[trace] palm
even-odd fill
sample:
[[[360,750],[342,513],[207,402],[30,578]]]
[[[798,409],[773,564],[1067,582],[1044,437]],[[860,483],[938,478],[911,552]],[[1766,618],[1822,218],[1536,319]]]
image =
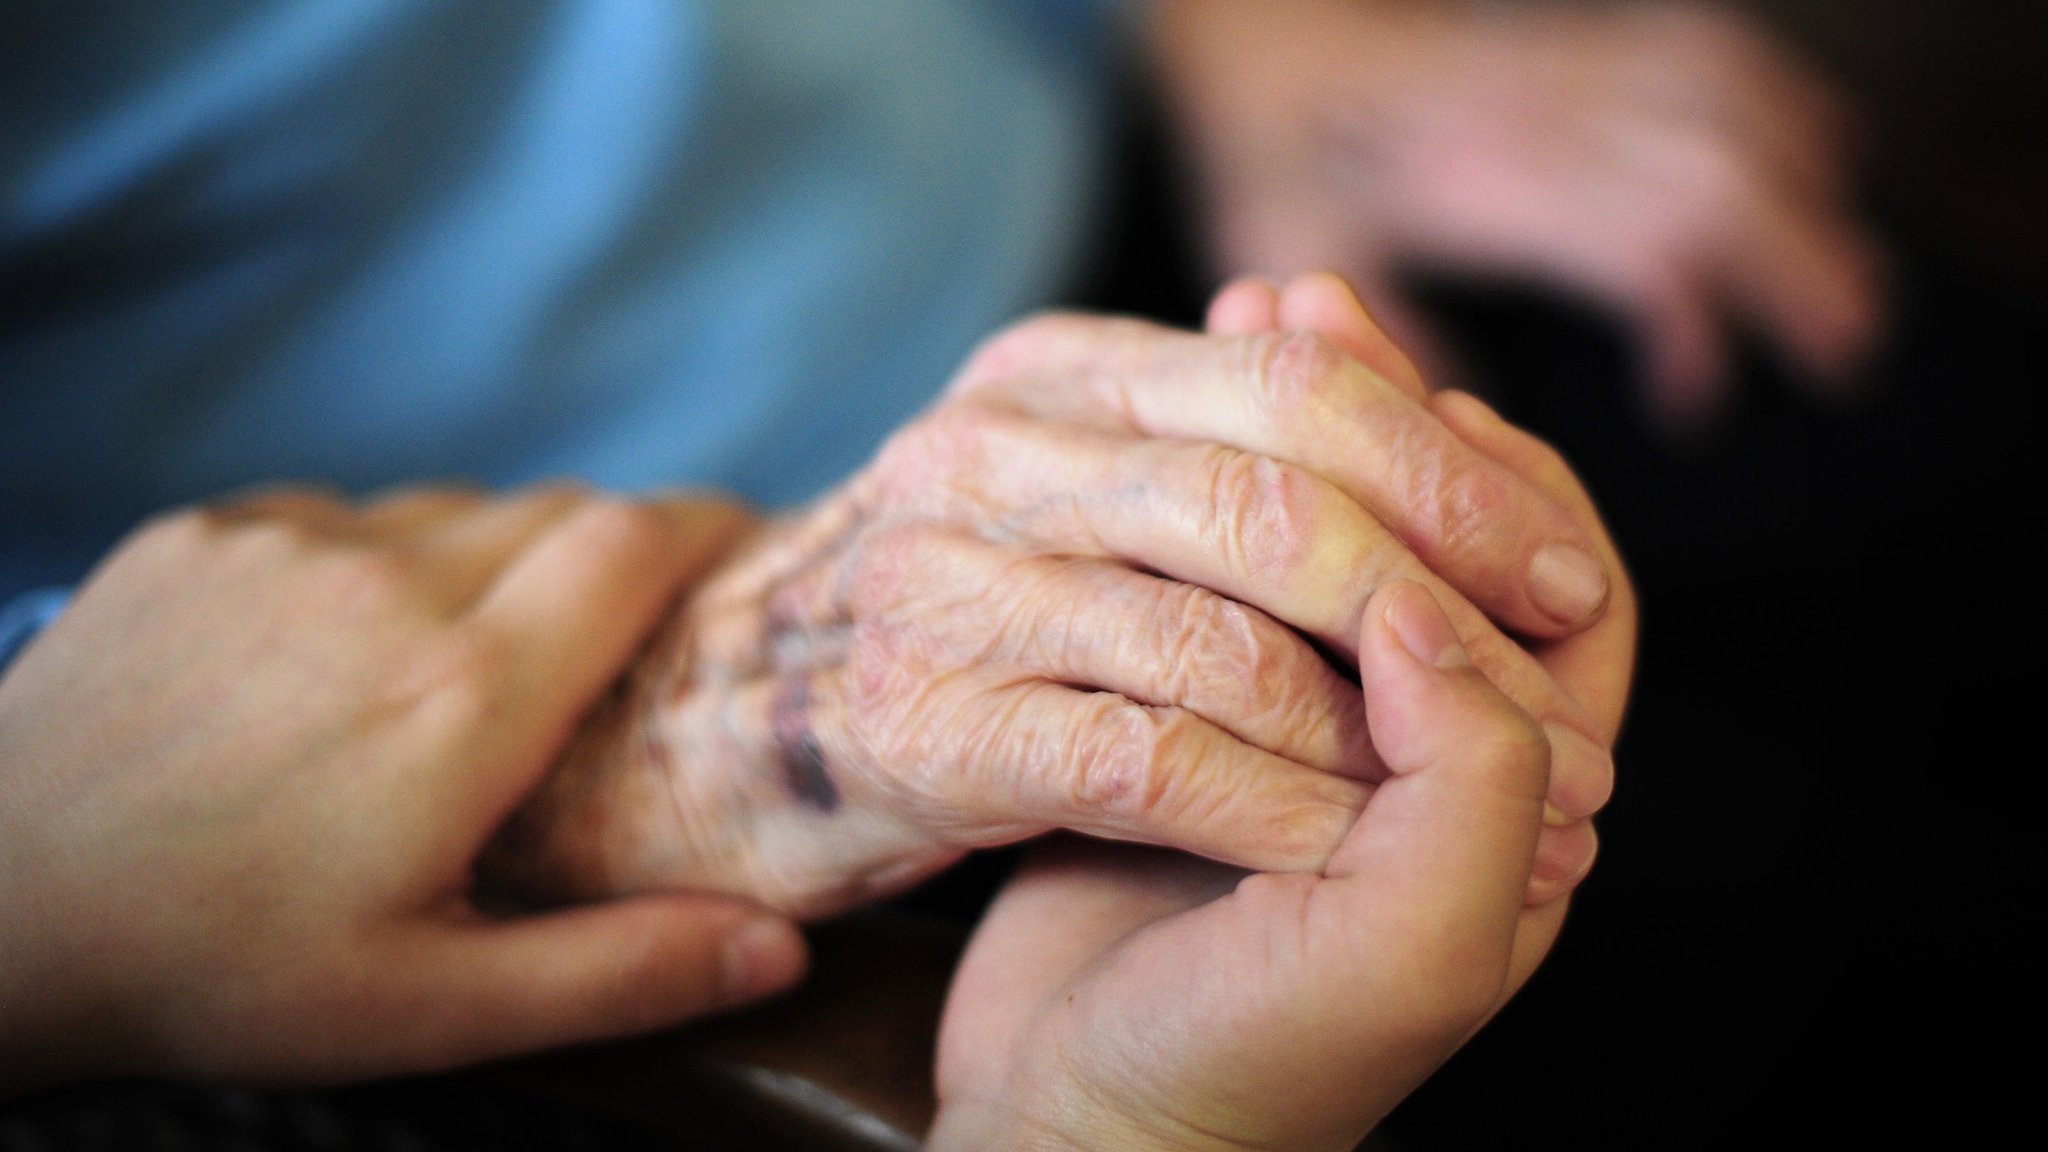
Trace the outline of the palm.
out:
[[[1070,1084],[1085,1084],[1121,1117],[1148,1117],[1145,1135],[1202,1144],[1347,1148],[1435,1067],[1440,1048],[1427,1044],[1416,1057],[1393,1056],[1363,1076],[1358,1053],[1389,1051],[1382,1039],[1320,1029],[1307,1017],[1332,998],[1332,977],[1346,985],[1344,996],[1401,1000],[1418,969],[1401,921],[1425,911],[1382,902],[1364,926],[1370,959],[1339,974],[1312,960],[1321,950],[1309,936],[1329,928],[1308,914],[1330,880],[1300,875],[1258,877],[1190,857],[1147,849],[1071,841],[1044,847],[1006,889],[977,931],[950,997],[941,1030],[938,1077],[942,1101],[1004,1099],[1041,1102],[1045,1114],[1012,1117],[1017,1124],[1057,1123]],[[1523,913],[1514,944],[1515,961],[1497,1002],[1519,988],[1552,943],[1563,915],[1563,902]]]
[[[937,1078],[942,1099],[995,1097],[1004,1086],[1047,1080],[1065,1051],[1086,1037],[1079,1024],[1081,1003],[1114,1005],[1119,1016],[1135,1014],[1149,997],[1145,968],[1160,958],[1191,955],[1183,946],[1214,912],[1210,904],[1243,874],[1210,862],[1163,852],[1067,840],[1041,847],[1000,896],[975,933],[968,956],[954,982],[941,1028]]]

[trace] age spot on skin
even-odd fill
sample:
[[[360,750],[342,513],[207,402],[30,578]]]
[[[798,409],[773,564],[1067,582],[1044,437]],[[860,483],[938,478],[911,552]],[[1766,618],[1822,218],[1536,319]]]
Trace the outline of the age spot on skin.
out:
[[[841,799],[808,721],[809,689],[805,680],[799,679],[787,685],[779,692],[773,705],[771,720],[773,735],[782,763],[784,782],[792,794],[801,802],[819,811],[829,813],[839,808]]]

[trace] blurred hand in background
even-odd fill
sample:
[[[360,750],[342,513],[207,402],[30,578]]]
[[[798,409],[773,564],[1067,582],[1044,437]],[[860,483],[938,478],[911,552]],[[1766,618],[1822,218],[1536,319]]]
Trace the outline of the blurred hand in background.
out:
[[[1190,148],[1203,192],[1212,251],[1225,272],[1282,277],[1328,267],[1351,278],[1379,319],[1441,384],[1447,356],[1395,285],[1398,271],[1419,270],[1542,285],[1588,301],[1621,317],[1638,337],[1648,408],[1675,431],[1707,423],[1729,394],[1732,332],[1746,327],[1769,339],[1817,392],[1846,395],[1883,319],[1878,257],[1850,202],[1851,127],[1837,94],[1755,26],[1728,10],[1697,4],[1477,4],[1443,0],[1163,0],[1149,30],[1166,100]]]

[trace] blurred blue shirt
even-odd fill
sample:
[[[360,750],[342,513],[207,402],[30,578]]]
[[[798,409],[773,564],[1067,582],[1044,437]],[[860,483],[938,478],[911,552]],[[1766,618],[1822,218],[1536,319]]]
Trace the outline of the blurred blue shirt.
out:
[[[1076,266],[1095,195],[1107,97],[1107,17],[1089,0],[33,0],[0,8],[0,603],[25,587],[73,580],[138,519],[158,509],[259,481],[302,477],[360,490],[451,475],[504,485],[564,474],[627,490],[683,482],[717,485],[771,506],[801,499],[857,468],[883,436],[926,401],[979,336],[1056,293]]]

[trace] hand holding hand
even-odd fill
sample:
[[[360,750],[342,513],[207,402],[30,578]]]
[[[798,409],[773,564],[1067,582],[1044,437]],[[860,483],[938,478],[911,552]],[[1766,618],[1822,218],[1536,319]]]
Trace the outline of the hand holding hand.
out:
[[[595,696],[616,677],[680,588],[721,550],[743,519],[733,508],[701,501],[624,502],[553,489],[495,502],[466,492],[409,492],[359,510],[321,496],[286,492],[168,517],[134,535],[0,682],[0,1091],[81,1076],[141,1074],[248,1082],[305,1082],[424,1070],[546,1045],[646,1029],[757,997],[794,981],[803,966],[802,942],[788,923],[731,897],[652,896],[512,920],[484,917],[470,903],[472,866],[485,839],[546,769]]]
[[[1595,847],[1587,817],[1605,801],[1635,613],[1622,571],[1574,481],[1549,490],[1489,453],[1488,425],[1469,443],[1455,403],[1435,412],[1413,372],[1344,293],[1348,341],[1272,330],[1203,337],[1134,321],[1075,316],[1041,317],[995,338],[964,368],[945,398],[840,491],[760,532],[701,586],[491,853],[493,874],[561,898],[687,886],[737,892],[799,915],[819,915],[902,888],[976,846],[1019,840],[1054,827],[1178,847],[1249,868],[1319,871],[1386,770],[1372,750],[1358,693],[1324,654],[1350,666],[1366,599],[1390,579],[1420,580],[1445,604],[1480,668],[1541,720],[1555,750],[1550,814],[1530,899],[1554,900],[1585,874]],[[1549,644],[1594,643],[1613,682],[1590,711],[1490,619]]]
[[[948,1004],[940,1045],[941,1110],[930,1147],[1349,1148],[1523,983],[1556,937],[1563,901],[1518,911],[1507,895],[1524,879],[1530,821],[1515,793],[1534,787],[1526,716],[1475,680],[1441,632],[1442,613],[1412,586],[1393,587],[1369,605],[1360,657],[1365,697],[1381,759],[1404,771],[1375,795],[1323,878],[1244,874],[1183,856],[1068,842],[1037,850],[979,927]],[[1393,379],[1415,376],[1337,278],[1317,274],[1280,288],[1250,280],[1225,287],[1209,312],[1212,333],[1317,330]],[[1537,657],[1593,714],[1604,738],[1613,739],[1631,678],[1635,614],[1626,581],[1600,622],[1580,634],[1536,645]],[[1553,451],[1458,393],[1438,393],[1428,402],[1465,440],[1559,499],[1598,534],[1598,517]]]
[[[1381,784],[1323,874],[1240,874],[1203,861],[1101,845],[1063,844],[1041,853],[1005,890],[978,929],[947,1002],[938,1060],[939,1111],[929,1148],[1349,1149],[1519,988],[1555,937],[1563,905],[1523,906],[1540,825],[1548,750],[1540,728],[1474,668],[1449,621],[1421,586],[1399,581],[1380,590],[1366,609],[1359,649],[1375,748],[1393,776]]]

